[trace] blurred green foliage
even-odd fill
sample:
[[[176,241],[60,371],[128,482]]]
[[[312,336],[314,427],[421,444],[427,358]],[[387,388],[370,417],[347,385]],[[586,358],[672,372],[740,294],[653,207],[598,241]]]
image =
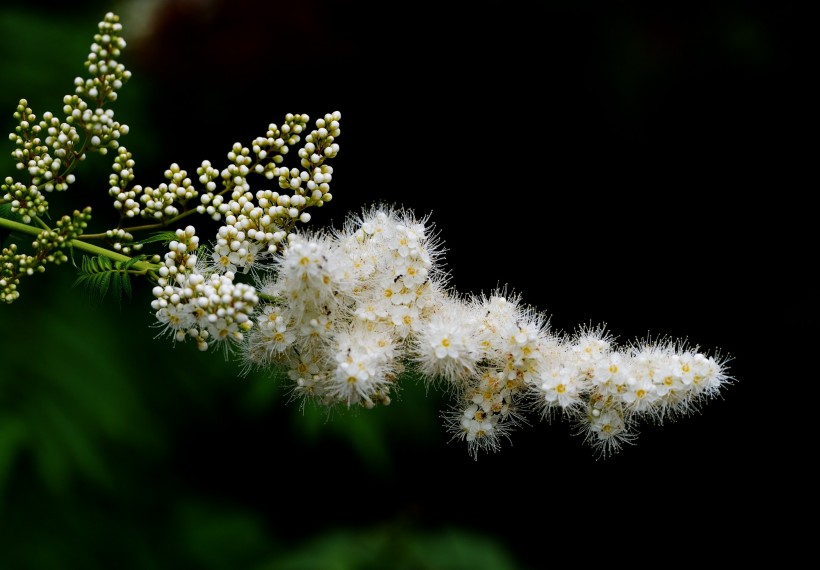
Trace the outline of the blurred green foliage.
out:
[[[200,568],[205,569],[413,568],[493,570],[516,567],[497,543],[456,528],[438,534],[394,521],[384,528],[363,522],[313,533],[308,526],[296,537],[280,540],[268,520],[303,504],[290,487],[299,487],[298,472],[285,466],[291,462],[315,470],[340,463],[343,472],[327,474],[327,485],[351,485],[347,478],[369,473],[379,477],[398,477],[392,466],[396,434],[410,433],[419,447],[439,436],[435,398],[427,398],[421,389],[406,389],[391,409],[329,417],[320,409],[286,404],[282,385],[263,375],[238,379],[236,364],[225,360],[220,353],[202,354],[187,346],[172,347],[167,339],[152,339],[146,296],[119,309],[113,301],[91,304],[72,284],[69,271],[52,270],[34,279],[19,302],[3,308],[0,330],[3,369],[0,378],[0,569]],[[281,512],[233,497],[235,479],[224,485],[218,479],[231,470],[264,469],[273,462],[294,479],[270,477]],[[218,456],[223,443],[208,441],[212,434],[248,439],[230,444],[255,454]],[[271,424],[263,419],[265,415],[285,416]],[[197,450],[200,444],[210,459],[205,461]],[[278,438],[290,438],[288,444],[276,444]],[[405,562],[392,564],[397,555]],[[320,487],[309,492],[327,493]]]

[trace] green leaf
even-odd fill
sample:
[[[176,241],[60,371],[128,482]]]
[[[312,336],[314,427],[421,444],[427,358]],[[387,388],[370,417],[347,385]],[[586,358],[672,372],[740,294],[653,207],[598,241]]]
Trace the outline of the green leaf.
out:
[[[123,273],[123,278],[121,281],[121,289],[130,300],[132,298],[133,294],[130,277],[127,273]],[[120,292],[120,298],[123,296]]]
[[[135,244],[146,244],[158,242],[162,242],[167,245],[169,243],[177,239],[175,232],[166,231],[164,232],[158,232],[142,240],[133,242]]]
[[[93,257],[84,256],[79,272],[73,286],[84,285],[100,302],[110,290],[119,304],[124,292],[130,299],[132,295],[132,288],[129,271],[137,263],[145,258],[145,256],[136,256],[124,262],[113,262],[103,255]]]
[[[123,288],[121,284],[122,280],[116,275],[110,281],[110,286],[112,294],[118,302],[122,299]],[[111,275],[110,273],[105,275]]]
[[[0,204],[0,217],[17,222],[24,223],[21,215],[18,213],[12,210],[11,203]]]
[[[108,291],[110,285],[111,279],[111,275],[110,271],[105,273],[100,273],[98,276],[98,287],[101,297],[104,297]]]

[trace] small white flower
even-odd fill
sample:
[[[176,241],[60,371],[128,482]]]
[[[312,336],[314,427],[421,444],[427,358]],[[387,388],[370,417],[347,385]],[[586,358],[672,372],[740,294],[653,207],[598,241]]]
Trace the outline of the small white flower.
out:
[[[476,365],[483,354],[479,345],[477,332],[478,316],[473,306],[457,298],[446,298],[427,319],[421,320],[412,341],[413,358],[418,364],[424,375],[429,379],[443,378],[457,385],[475,373]]]
[[[547,407],[555,405],[566,409],[581,405],[582,384],[576,370],[558,363],[541,374],[539,387]]]

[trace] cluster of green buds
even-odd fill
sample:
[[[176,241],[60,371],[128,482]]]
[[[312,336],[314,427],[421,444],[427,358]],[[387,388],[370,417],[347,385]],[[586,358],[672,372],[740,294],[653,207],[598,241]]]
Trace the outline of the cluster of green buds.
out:
[[[18,170],[25,179],[5,178],[0,188],[0,222],[8,229],[36,236],[36,240],[31,244],[32,254],[18,253],[18,245],[13,243],[4,248],[0,254],[3,276],[0,282],[0,299],[8,303],[19,298],[18,284],[21,277],[44,271],[46,263],[61,263],[67,259],[66,251],[82,233],[90,220],[90,209],[86,208],[68,218],[62,217],[53,231],[45,221],[49,210],[48,193],[66,190],[76,181],[74,171],[90,152],[105,155],[109,149],[118,149],[120,137],[128,133],[128,126],[115,121],[113,111],[105,106],[117,99],[118,92],[132,75],[118,59],[125,44],[118,15],[107,13],[99,25],[85,63],[87,74],[74,80],[74,93],[63,97],[63,118],[47,111],[39,120],[26,99],[21,99],[14,113],[17,126],[9,139],[16,145],[12,155]]]
[[[193,176],[175,162],[164,171],[165,181],[153,187],[135,182],[136,159],[122,141],[130,127],[117,121],[111,106],[132,74],[120,60],[126,45],[118,15],[109,12],[99,23],[85,63],[86,75],[74,79],[74,92],[63,98],[62,118],[48,111],[39,119],[25,98],[20,101],[14,114],[17,125],[10,137],[15,146],[12,156],[21,177],[7,177],[0,188],[0,229],[10,230],[12,236],[0,254],[2,269],[0,299],[10,304],[19,297],[19,278],[44,271],[47,263],[60,263],[78,251],[109,260],[76,264],[91,272],[110,270],[123,280],[138,273],[157,284],[162,280],[162,254],[142,254],[147,243],[174,241],[174,229],[184,219],[197,214],[222,222],[212,244],[203,244],[197,267],[185,269],[202,273],[249,272],[268,256],[286,246],[298,224],[310,222],[310,207],[320,207],[332,199],[330,187],[334,169],[326,162],[337,155],[340,113],[329,113],[315,122],[315,129],[310,130],[308,114],[287,114],[281,126],[270,122],[264,136],[253,139],[249,145],[234,143],[227,154],[228,165],[221,169],[204,159]],[[76,223],[70,232],[50,228],[48,193],[67,190],[76,181],[75,170],[90,154],[105,155],[113,151],[108,193],[119,216],[118,226],[89,234],[90,208],[83,209],[83,224]],[[304,146],[297,151],[299,167],[285,166],[285,156],[304,138]],[[251,176],[272,184],[252,190]],[[19,240],[21,234],[37,239],[28,245]],[[153,231],[155,235],[140,239],[138,235]]]

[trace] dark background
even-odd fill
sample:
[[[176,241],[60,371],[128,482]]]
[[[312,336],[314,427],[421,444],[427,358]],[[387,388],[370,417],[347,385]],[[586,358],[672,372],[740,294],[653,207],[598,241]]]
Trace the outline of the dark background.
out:
[[[812,227],[803,224],[809,183],[800,174],[809,157],[804,140],[805,98],[798,72],[800,14],[788,3],[711,2],[706,5],[568,2],[387,3],[166,0],[149,11],[150,2],[5,3],[1,11],[0,126],[11,133],[16,102],[24,96],[37,113],[60,109],[105,10],[119,12],[130,43],[123,59],[134,74],[113,109],[132,130],[123,143],[135,154],[138,183],[156,186],[172,161],[193,172],[206,157],[221,168],[232,142],[248,143],[290,112],[318,116],[341,111],[340,153],[334,160],[333,201],[314,215],[315,225],[341,224],[346,215],[378,201],[404,206],[431,220],[445,245],[452,286],[462,292],[487,292],[504,284],[547,315],[556,331],[603,323],[620,340],[673,337],[727,358],[734,381],[699,413],[666,426],[645,426],[634,445],[603,461],[561,422],[520,428],[500,452],[474,459],[440,426],[445,397],[408,384],[389,408],[332,416],[288,402],[284,385],[262,374],[239,378],[237,364],[153,337],[149,287],[137,287],[132,302],[93,301],[73,283],[71,267],[54,267],[21,285],[22,298],[0,312],[0,568],[277,568],[537,569],[568,559],[583,562],[646,559],[698,563],[782,548],[783,510],[800,510],[811,495],[796,492],[806,472],[779,412],[796,405],[792,366],[813,354],[813,337],[792,332],[808,325],[813,305],[804,268]],[[78,173],[78,182],[53,208],[93,204],[99,224],[112,212],[105,192],[108,161],[92,156]],[[9,155],[0,173],[14,174]]]

